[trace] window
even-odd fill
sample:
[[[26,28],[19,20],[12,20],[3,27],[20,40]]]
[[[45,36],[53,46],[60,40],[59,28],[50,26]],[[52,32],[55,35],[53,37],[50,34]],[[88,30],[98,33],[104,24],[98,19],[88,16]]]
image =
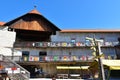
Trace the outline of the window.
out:
[[[29,53],[31,52],[27,51],[22,51],[22,56],[29,56]]]
[[[29,51],[22,51],[22,60],[25,61],[29,61]]]
[[[71,38],[71,42],[74,43],[76,42],[76,39],[75,38]]]
[[[47,56],[47,52],[45,51],[40,51],[39,54],[39,56]]]

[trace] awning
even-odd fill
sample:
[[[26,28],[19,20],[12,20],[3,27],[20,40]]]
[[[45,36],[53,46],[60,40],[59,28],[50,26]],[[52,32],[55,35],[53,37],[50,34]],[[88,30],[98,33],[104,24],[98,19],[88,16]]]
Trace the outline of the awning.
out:
[[[60,69],[88,69],[89,66],[58,66],[55,68]]]
[[[110,70],[120,70],[120,66],[110,66]]]
[[[104,65],[111,66],[120,66],[120,60],[102,60],[102,62]]]
[[[120,60],[110,60],[102,59],[102,65],[103,63],[104,67],[107,67],[111,70],[120,70]],[[96,69],[98,65],[98,61],[96,59],[95,62],[88,68],[92,69]]]
[[[60,69],[69,69],[69,67],[67,66],[58,66],[55,68]]]
[[[110,70],[120,70],[120,60],[102,60],[103,65],[108,66]]]

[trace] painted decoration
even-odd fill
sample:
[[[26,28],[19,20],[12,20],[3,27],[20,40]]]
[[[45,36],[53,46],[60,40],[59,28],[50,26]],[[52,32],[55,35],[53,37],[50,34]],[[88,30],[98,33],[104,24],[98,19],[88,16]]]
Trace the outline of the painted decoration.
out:
[[[54,56],[54,61],[58,61],[58,56]]]
[[[34,61],[39,61],[39,57],[34,57]]]
[[[82,43],[78,42],[77,41],[76,46],[81,46],[81,44]]]
[[[17,67],[12,67],[11,70],[17,70]]]
[[[68,57],[67,56],[63,56],[63,60],[66,61],[68,60]]]
[[[29,61],[34,61],[34,57],[32,56],[30,56],[29,59]]]
[[[23,56],[23,60],[25,61],[28,61],[28,56]]]
[[[72,56],[74,61],[78,60],[77,59],[77,57],[76,56]]]

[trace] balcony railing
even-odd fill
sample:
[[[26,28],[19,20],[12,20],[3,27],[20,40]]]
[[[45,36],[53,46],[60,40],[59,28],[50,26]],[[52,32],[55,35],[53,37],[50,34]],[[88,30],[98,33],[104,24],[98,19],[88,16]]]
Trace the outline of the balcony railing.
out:
[[[44,62],[48,62],[55,61],[53,62],[60,61],[58,62],[67,61],[65,62],[72,61],[92,61],[94,58],[94,56],[23,56],[20,61],[31,61]],[[106,55],[101,58],[108,59],[116,59],[116,56],[108,56]]]
[[[3,66],[0,70],[1,71],[6,71],[11,80],[29,80],[30,76],[30,73],[25,69],[19,65],[15,62],[7,58],[6,56],[0,55],[0,65]]]
[[[92,56],[86,57],[88,56],[24,56],[23,58],[22,56],[22,61],[85,61],[92,60],[93,57]]]
[[[76,43],[70,42],[15,42],[14,46],[17,47],[80,47],[93,46],[92,43],[88,42],[74,42]],[[105,42],[100,44],[102,45],[100,46],[104,46],[102,47],[107,46],[114,46],[118,44],[118,42]]]

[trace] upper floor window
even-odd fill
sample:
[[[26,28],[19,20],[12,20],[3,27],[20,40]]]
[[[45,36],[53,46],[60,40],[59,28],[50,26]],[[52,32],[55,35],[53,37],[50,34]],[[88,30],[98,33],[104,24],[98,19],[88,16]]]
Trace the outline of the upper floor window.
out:
[[[71,42],[74,43],[76,42],[76,38],[71,38]]]
[[[40,51],[39,54],[39,56],[47,56],[47,52],[45,51]]]
[[[29,56],[29,53],[31,52],[27,51],[22,51],[22,55],[27,56]]]

